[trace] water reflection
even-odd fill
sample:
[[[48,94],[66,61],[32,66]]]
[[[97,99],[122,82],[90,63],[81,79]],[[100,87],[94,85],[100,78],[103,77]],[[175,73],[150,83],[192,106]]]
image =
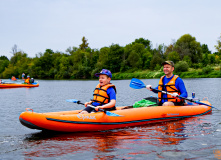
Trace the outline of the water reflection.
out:
[[[143,146],[150,148],[154,146],[159,147],[167,146],[172,145],[177,145],[183,142],[187,139],[195,138],[203,133],[206,134],[208,127],[208,123],[204,123],[202,117],[197,117],[167,122],[159,123],[127,128],[101,132],[76,133],[62,134],[61,133],[41,132],[33,134],[28,135],[24,140],[24,144],[26,145],[26,152],[23,153],[25,157],[60,157],[64,155],[70,154],[73,156],[74,154],[92,152],[96,158],[101,159],[112,159],[116,156],[119,158],[120,155],[114,155],[115,151],[118,150],[117,154],[118,153],[127,153],[130,157],[124,156],[125,159],[130,158],[131,155],[144,154],[149,154],[153,152],[153,151],[140,150],[139,148]],[[209,135],[212,132],[208,132]],[[91,156],[88,153],[87,156]]]

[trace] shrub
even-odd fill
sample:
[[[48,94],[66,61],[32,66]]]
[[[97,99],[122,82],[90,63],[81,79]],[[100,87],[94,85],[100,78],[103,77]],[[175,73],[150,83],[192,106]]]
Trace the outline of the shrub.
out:
[[[180,61],[176,64],[175,65],[175,72],[184,72],[188,71],[189,67],[188,63],[185,61]]]
[[[213,69],[212,67],[207,65],[205,68],[204,66],[202,70],[203,74],[207,74],[211,72]]]

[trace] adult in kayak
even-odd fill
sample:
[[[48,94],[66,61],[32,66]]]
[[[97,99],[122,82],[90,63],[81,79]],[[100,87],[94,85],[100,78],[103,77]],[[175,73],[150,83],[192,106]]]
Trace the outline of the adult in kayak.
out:
[[[30,84],[30,76],[28,74],[27,79],[25,79],[24,83],[26,84]]]
[[[95,76],[98,77],[99,77],[99,83],[96,87],[93,94],[93,98],[90,102],[86,102],[85,105],[86,108],[80,112],[80,114],[84,114],[94,112],[96,112],[100,109],[99,108],[107,111],[114,110],[116,110],[115,103],[116,105],[116,88],[114,84],[110,83],[112,76],[112,72],[106,69],[102,69],[100,73],[96,73]],[[92,105],[97,107],[95,109],[87,105]]]
[[[30,84],[34,83],[34,79],[32,77],[31,79],[29,75],[28,74],[27,79],[24,80],[24,84]]]
[[[158,93],[158,97],[159,103],[158,105],[169,106],[175,106],[173,105],[179,106],[183,106],[184,104],[184,100],[177,97],[178,95],[182,97],[187,98],[188,95],[183,81],[178,75],[174,75],[173,73],[174,69],[174,65],[173,61],[166,61],[162,63],[163,67],[163,72],[164,70],[165,75],[160,78],[159,84],[155,89],[166,91],[172,94],[172,95],[161,93],[163,92],[158,92],[151,89],[152,87],[151,85],[147,85],[146,87],[147,89],[156,93]]]

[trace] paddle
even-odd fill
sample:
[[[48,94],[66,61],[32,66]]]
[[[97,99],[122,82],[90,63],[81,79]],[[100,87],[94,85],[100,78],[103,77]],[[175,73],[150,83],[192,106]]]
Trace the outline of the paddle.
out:
[[[116,116],[114,117],[118,116],[116,117],[120,116],[122,116],[115,113],[109,111],[105,111],[105,110],[99,108],[99,111],[101,111],[105,113],[106,115],[111,116]],[[65,101],[70,102],[71,102],[84,105],[85,104],[79,101],[80,100],[73,99],[69,99]],[[97,107],[90,105],[86,105],[88,106],[95,109]]]
[[[134,78],[133,78],[130,83],[130,87],[135,89],[139,89],[146,88],[146,86],[141,80]],[[202,105],[204,105],[214,108],[216,108],[211,105],[206,104],[198,101],[195,101],[191,99],[179,96],[178,94],[177,97],[183,99],[196,103]],[[169,93],[169,92],[156,89],[152,88],[150,89],[154,90],[158,92],[161,92],[165,94],[168,94],[173,96],[173,94]],[[217,107],[216,109],[218,110]]]
[[[130,83],[130,87],[135,89],[139,89],[146,88],[146,86],[141,80],[134,78],[133,77]]]

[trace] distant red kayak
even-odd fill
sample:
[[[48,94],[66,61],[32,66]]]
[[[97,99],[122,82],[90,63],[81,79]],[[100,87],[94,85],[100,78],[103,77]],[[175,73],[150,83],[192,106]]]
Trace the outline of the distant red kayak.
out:
[[[28,87],[39,87],[39,83],[25,84],[11,83],[2,83],[4,84],[0,84],[0,88],[13,88]]]
[[[17,81],[17,78],[14,77],[10,79],[13,81]]]

